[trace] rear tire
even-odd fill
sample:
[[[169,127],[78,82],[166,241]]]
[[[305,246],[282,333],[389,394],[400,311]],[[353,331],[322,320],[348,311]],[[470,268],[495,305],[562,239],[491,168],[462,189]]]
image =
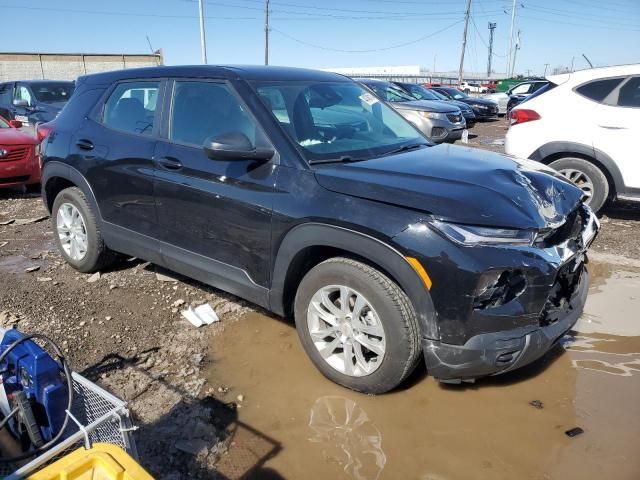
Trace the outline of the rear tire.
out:
[[[53,204],[51,216],[55,242],[65,261],[75,269],[83,273],[97,272],[114,261],[115,255],[105,244],[96,220],[96,217],[83,192],[78,187],[71,187],[61,191],[56,197]],[[69,235],[75,235],[80,237],[82,241],[75,240],[76,247],[72,250]],[[72,226],[66,219],[70,217],[71,211],[75,218]],[[76,246],[81,245],[80,251]]]
[[[570,157],[565,157],[552,162],[549,166],[555,169],[577,186],[582,189],[586,196],[585,203],[591,207],[594,212],[598,212],[607,201],[609,194],[609,184],[605,175],[602,170],[592,163],[582,158]]]
[[[416,366],[421,351],[418,322],[410,300],[398,285],[381,272],[370,266],[349,258],[337,257],[324,261],[313,268],[305,275],[298,288],[295,300],[295,316],[296,326],[302,345],[313,363],[327,378],[350,389],[370,394],[380,394],[390,391],[404,381]],[[347,307],[342,309],[343,298]],[[325,299],[330,302],[327,309]]]

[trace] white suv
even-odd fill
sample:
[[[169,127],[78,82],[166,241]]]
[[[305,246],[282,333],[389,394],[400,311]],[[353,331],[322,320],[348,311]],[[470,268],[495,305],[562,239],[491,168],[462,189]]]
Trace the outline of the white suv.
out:
[[[511,111],[511,125],[506,136],[505,147],[506,154],[539,161],[551,166],[582,188],[586,196],[585,200],[596,212],[609,200],[621,199],[640,201],[640,156],[637,151],[640,138],[640,64],[586,70],[548,77],[549,85],[539,90]]]

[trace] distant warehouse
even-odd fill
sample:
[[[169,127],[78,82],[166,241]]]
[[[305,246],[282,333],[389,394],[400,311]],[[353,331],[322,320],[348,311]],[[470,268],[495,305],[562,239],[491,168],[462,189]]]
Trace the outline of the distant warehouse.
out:
[[[162,49],[152,54],[112,54],[32,53],[14,52],[4,53],[0,52],[0,81],[45,79],[56,80],[73,80],[82,75],[114,70],[163,65]]]

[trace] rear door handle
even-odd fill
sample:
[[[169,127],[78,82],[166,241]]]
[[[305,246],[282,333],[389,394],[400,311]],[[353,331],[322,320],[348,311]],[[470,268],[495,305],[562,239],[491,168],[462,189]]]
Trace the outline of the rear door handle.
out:
[[[76,140],[76,144],[80,149],[85,150],[91,150],[94,148],[94,144],[90,141],[86,139],[81,139],[77,141]]]
[[[183,166],[181,162],[177,159],[173,157],[163,157],[157,160],[156,159],[156,164],[162,168],[169,170],[180,170]]]

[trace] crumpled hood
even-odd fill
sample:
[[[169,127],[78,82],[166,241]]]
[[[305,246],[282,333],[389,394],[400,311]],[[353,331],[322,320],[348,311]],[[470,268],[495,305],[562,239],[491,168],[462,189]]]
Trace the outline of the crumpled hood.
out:
[[[414,100],[416,101],[392,102],[389,104],[396,109],[401,110],[424,111],[442,113],[457,113],[458,108],[447,103],[447,102],[431,100]]]
[[[360,162],[319,165],[316,170],[317,181],[325,188],[335,192],[406,207],[432,214],[442,220],[460,223],[522,229],[554,227],[562,223],[581,200],[582,192],[554,171],[539,163],[527,160],[516,160],[500,154],[459,146],[445,144]]]

